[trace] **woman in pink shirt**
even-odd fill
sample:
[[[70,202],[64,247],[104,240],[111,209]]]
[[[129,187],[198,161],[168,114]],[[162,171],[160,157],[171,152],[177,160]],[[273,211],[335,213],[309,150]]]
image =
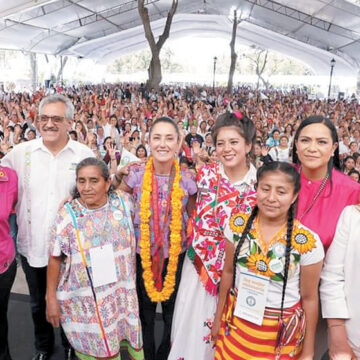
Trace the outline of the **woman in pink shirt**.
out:
[[[311,116],[303,121],[297,130],[294,138],[293,161],[299,168],[301,179],[301,187],[298,199],[297,214],[297,219],[319,235],[326,251],[330,245],[334,236],[338,220],[343,209],[348,205],[358,204],[360,197],[360,184],[354,181],[348,176],[340,172],[340,165],[338,145],[338,138],[335,126],[327,119],[321,116]]]
[[[0,165],[0,360],[11,360],[7,339],[8,328],[7,317],[7,311],[10,291],[14,281],[16,273],[15,249],[14,242],[10,234],[9,218],[14,208],[17,198],[17,176],[15,172],[9,168],[1,167]]]
[[[331,121],[321,116],[311,116],[303,121],[297,130],[294,138],[293,161],[299,168],[301,187],[299,192],[296,218],[303,224],[319,235],[326,251],[329,247],[334,237],[338,220],[343,209],[348,205],[358,204],[360,196],[360,184],[354,181],[348,176],[340,172],[340,167],[337,131]],[[326,321],[320,320],[318,326],[315,342],[316,353],[314,358],[318,359],[326,350]],[[316,299],[314,306],[318,306]]]

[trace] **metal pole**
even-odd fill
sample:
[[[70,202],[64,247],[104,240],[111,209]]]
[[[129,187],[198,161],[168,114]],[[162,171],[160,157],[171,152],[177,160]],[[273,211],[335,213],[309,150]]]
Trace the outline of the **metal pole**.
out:
[[[330,63],[331,63],[330,78],[329,82],[328,95],[328,100],[330,97],[331,87],[332,81],[333,71],[335,64],[335,59],[332,59]]]
[[[214,59],[214,63],[213,74],[213,93],[215,90],[215,81],[216,65],[217,58],[215,55]]]

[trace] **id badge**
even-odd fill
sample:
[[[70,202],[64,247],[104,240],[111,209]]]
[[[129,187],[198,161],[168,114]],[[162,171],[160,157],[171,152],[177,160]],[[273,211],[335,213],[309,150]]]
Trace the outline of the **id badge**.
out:
[[[266,304],[269,282],[269,278],[264,276],[243,270],[240,271],[238,288],[238,292],[234,315],[238,317],[258,325],[262,325]]]
[[[92,272],[93,280],[94,287],[96,287],[116,282],[117,280],[115,261],[115,255],[114,257],[113,246],[109,244],[102,246],[89,249]]]

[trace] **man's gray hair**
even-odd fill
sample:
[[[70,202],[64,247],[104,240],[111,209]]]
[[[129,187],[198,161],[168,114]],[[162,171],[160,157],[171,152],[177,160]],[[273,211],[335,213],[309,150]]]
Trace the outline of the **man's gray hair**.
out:
[[[66,108],[65,113],[66,118],[72,120],[74,117],[74,106],[69,98],[65,97],[64,95],[58,94],[53,94],[55,95],[50,95],[42,99],[39,105],[39,114],[41,117],[42,113],[42,109],[45,105],[53,103],[58,103],[60,102],[64,104]]]

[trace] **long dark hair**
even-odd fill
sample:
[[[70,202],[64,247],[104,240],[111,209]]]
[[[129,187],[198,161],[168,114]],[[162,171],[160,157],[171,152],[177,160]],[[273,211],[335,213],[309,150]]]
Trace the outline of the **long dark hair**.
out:
[[[321,123],[325,125],[330,131],[333,143],[333,144],[338,143],[338,137],[336,129],[332,122],[328,119],[322,116],[311,116],[302,121],[296,132],[294,137],[293,152],[293,160],[292,158],[294,164],[299,164],[300,162],[298,158],[297,151],[296,143],[303,128],[307,126],[312,124]],[[340,170],[340,165],[339,150],[337,146],[332,157],[331,157],[328,163],[328,172],[331,178],[331,173],[334,166],[338,170]]]
[[[293,166],[285,162],[274,161],[274,162],[267,163],[258,169],[257,174],[257,184],[261,179],[265,173],[278,171],[283,173],[289,177],[294,187],[294,194],[298,193],[300,189],[300,176]],[[291,244],[294,216],[295,203],[292,203],[288,211],[287,221],[286,244],[284,275],[282,291],[281,306],[281,320],[283,315],[284,304],[288,275],[290,260]],[[252,226],[252,224],[258,213],[258,206],[256,205],[253,209],[238,243],[235,250],[233,262],[233,288],[235,287],[236,279],[236,266],[238,257],[242,246],[245,241]]]

